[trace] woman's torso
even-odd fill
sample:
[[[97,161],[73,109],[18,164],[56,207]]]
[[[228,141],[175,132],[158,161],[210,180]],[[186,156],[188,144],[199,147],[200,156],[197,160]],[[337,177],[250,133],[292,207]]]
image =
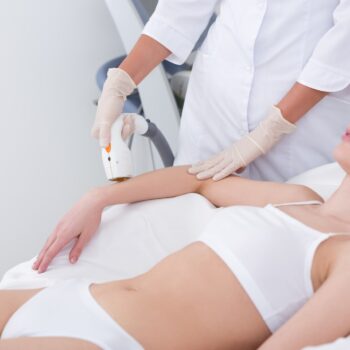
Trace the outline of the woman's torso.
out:
[[[176,162],[180,164],[191,163],[208,157],[214,153],[220,151],[256,127],[259,122],[265,117],[270,105],[278,103],[296,81],[319,40],[333,26],[333,12],[340,0],[307,1],[301,0],[289,2],[278,0],[250,0],[243,3],[239,1],[223,0],[221,4],[220,13],[199,52],[194,67],[183,114],[180,135],[180,147]],[[325,163],[331,159],[331,150],[338,140],[340,134],[349,121],[350,107],[350,89],[349,92],[327,97],[322,101],[299,122],[297,131],[286,138],[266,156],[259,159],[250,166],[246,173],[248,177],[273,180],[284,180],[313,167]],[[323,142],[319,143],[318,138],[321,133]]]
[[[195,242],[184,249],[166,258],[147,273],[132,279],[92,285],[90,291],[95,300],[116,320],[118,324],[147,349],[211,349],[215,347],[249,349],[257,348],[271,333],[245,289],[239,275],[233,274],[229,267],[210,247],[200,242]],[[304,272],[303,268],[295,269],[306,257],[300,256],[304,243],[321,240],[330,231],[344,231],[349,228],[321,216],[311,206],[297,207],[293,206],[277,208],[270,206],[259,208],[238,206],[219,209],[209,225],[206,233],[224,238],[223,242],[235,249],[231,250],[249,272],[256,270],[258,274],[252,274],[256,284],[267,282],[273,287],[272,293],[282,294],[285,287],[291,292],[293,300],[300,292],[294,283]],[[342,254],[349,256],[350,239],[343,235],[326,240],[317,251],[310,276],[306,276],[312,283],[315,290],[326,280],[330,265]],[[34,295],[34,291],[26,291],[27,299]],[[299,256],[301,261],[295,261],[295,256]],[[31,321],[27,325],[31,330]],[[278,270],[270,267],[279,266]]]
[[[237,340],[242,341],[249,348],[249,338],[253,348],[262,342],[270,333],[251,301],[242,288],[237,290],[237,278],[219,257],[207,246],[197,242],[179,252],[172,255],[140,278],[92,286],[92,293],[97,300],[119,323],[123,327],[143,345],[150,348],[156,343],[162,348],[172,339],[173,334],[177,334],[177,339],[174,343],[174,348],[211,349],[210,344],[222,344],[222,348],[229,348]],[[294,285],[293,273],[304,276],[304,260],[308,259],[304,255],[301,260],[296,262],[301,269],[288,270],[288,265],[291,261],[286,254],[291,254],[291,259],[295,249],[300,250],[298,239],[304,235],[311,241],[323,239],[323,232],[342,230],[341,225],[324,220],[309,207],[287,207],[278,209],[270,206],[265,208],[239,207],[225,208],[218,213],[220,224],[227,219],[231,229],[237,256],[244,263],[246,257],[250,256],[245,267],[251,271],[258,269],[258,279],[254,282],[264,284],[268,279],[278,294],[283,294],[283,288],[287,288],[289,294],[294,292],[296,298],[305,291],[292,288],[305,288]],[[337,253],[342,247],[342,243],[335,246],[331,240],[326,240],[316,253],[309,279],[309,289],[318,289],[327,277],[326,272],[337,257]],[[287,284],[279,280],[268,267],[276,264],[285,269],[288,276]],[[218,226],[214,223],[218,235],[226,229]],[[350,238],[343,239],[343,243],[350,243]],[[213,330],[203,335],[203,329]],[[157,343],[153,340],[157,332]],[[276,246],[270,244],[272,238]],[[286,313],[294,311],[288,309]]]

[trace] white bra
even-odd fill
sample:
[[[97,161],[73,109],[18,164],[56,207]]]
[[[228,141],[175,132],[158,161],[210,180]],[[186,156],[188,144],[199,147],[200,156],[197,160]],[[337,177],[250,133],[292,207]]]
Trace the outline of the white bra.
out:
[[[310,201],[305,201],[293,202],[277,204],[270,204],[270,206],[277,208],[281,207],[292,206],[312,205],[320,205],[324,204],[323,202],[315,200],[308,200]],[[328,232],[327,235],[329,236],[346,235],[350,235],[350,233],[338,233]],[[287,215],[296,220],[299,221],[299,220],[285,213],[285,215]]]
[[[320,205],[324,204],[323,202],[316,200],[308,200],[310,201],[305,201],[293,202],[277,204],[271,204],[272,206],[277,207],[294,206],[311,205]]]

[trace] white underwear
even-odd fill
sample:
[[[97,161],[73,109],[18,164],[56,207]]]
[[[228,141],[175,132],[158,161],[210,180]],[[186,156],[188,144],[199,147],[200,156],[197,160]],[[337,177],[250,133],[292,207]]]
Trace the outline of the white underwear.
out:
[[[91,283],[86,280],[71,279],[66,281],[62,281],[50,287],[43,289],[22,305],[12,316],[4,328],[1,339],[23,337],[46,337],[50,336],[61,337],[67,337],[85,340],[90,342],[98,346],[104,350],[143,350],[142,346],[124,330],[120,327],[114,319],[99,305],[90,292],[89,287]]]

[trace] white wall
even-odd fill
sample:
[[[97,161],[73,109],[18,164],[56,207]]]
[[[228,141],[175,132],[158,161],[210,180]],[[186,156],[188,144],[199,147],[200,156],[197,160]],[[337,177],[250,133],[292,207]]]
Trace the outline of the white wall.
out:
[[[116,31],[102,0],[0,0],[0,11],[0,175],[0,275],[10,266],[34,256],[59,219],[85,190],[105,181],[98,147],[89,134],[95,111],[92,101],[98,96],[94,76],[99,65],[123,52]]]

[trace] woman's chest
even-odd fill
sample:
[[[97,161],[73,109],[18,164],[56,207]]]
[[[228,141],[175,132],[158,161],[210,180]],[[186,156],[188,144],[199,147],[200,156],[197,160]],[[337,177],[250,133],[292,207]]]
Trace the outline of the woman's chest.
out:
[[[318,209],[318,207],[312,206],[291,206],[287,207],[278,208],[284,213],[292,218],[309,227],[320,232],[327,233],[331,233],[338,234],[336,233],[346,234],[350,234],[350,229],[349,224],[335,218],[321,214]]]

